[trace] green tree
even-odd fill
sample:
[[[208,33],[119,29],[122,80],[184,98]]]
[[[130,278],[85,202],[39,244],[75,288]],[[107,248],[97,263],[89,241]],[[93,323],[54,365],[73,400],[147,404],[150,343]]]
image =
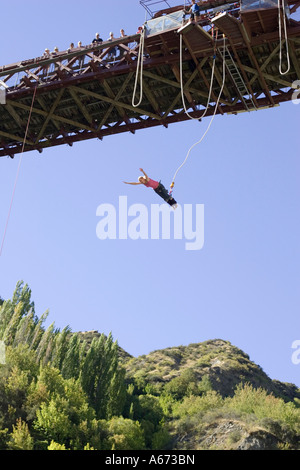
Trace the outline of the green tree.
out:
[[[118,393],[120,397],[124,395],[124,403],[125,401],[125,385],[118,375],[123,373],[119,370],[118,349],[117,342],[113,342],[111,333],[107,338],[103,335],[98,338],[94,338],[88,351],[83,359],[80,374],[80,382],[89,399],[91,405],[96,411],[98,419],[106,418],[114,413],[114,407],[116,404],[113,395]],[[115,411],[119,414],[120,409]]]
[[[56,442],[55,442],[52,440],[50,444],[47,449],[47,450],[52,451],[65,451],[67,450],[64,444],[62,445]]]
[[[6,427],[5,429],[0,429],[0,451],[5,450],[7,450],[7,443],[9,431]],[[1,418],[0,416],[0,420],[1,422]]]
[[[106,414],[107,420],[115,416],[120,416],[123,412],[126,400],[126,396],[125,369],[116,367],[112,375],[110,385],[108,392],[108,398],[106,408]]]
[[[110,449],[115,450],[145,450],[145,445],[144,434],[140,424],[136,421],[129,420],[122,417],[115,417],[107,422],[108,440],[109,445]]]
[[[26,315],[21,318],[17,327],[17,329],[15,333],[13,344],[13,346],[17,346],[21,344],[26,344],[26,345],[30,344],[30,340],[32,336],[35,326],[35,317],[34,313],[31,308],[31,310]]]
[[[166,394],[171,394],[175,399],[179,400],[186,396],[193,394],[194,396],[199,394],[198,380],[195,373],[192,369],[185,369],[180,376],[176,377],[169,382],[165,385],[164,390]]]
[[[16,425],[13,426],[13,430],[10,435],[10,439],[8,443],[8,450],[33,450],[33,438],[31,437],[27,423],[23,422],[20,418],[17,421]]]
[[[49,314],[48,310],[41,315],[41,316],[38,320],[34,322],[34,327],[32,333],[28,342],[29,345],[32,350],[36,351],[37,348],[45,331],[43,327],[44,322],[46,321]]]
[[[6,339],[7,345],[12,344],[16,330],[19,320],[29,312],[32,312],[34,316],[34,304],[31,300],[31,291],[26,283],[24,286],[23,281],[19,281],[16,286],[13,296],[12,300],[9,300],[2,303],[0,307],[0,339],[2,340]]]
[[[58,369],[47,366],[41,368],[41,373],[36,385],[36,390],[43,390],[43,396],[47,399],[41,402],[39,407],[36,411],[36,418],[33,424],[34,428],[38,433],[41,439],[44,437],[49,441],[53,440],[68,447],[77,442],[80,445],[87,442],[85,436],[82,436],[84,427],[81,423],[89,423],[94,420],[95,416],[93,409],[89,406],[87,398],[79,382],[74,379],[64,379]]]
[[[12,314],[8,323],[6,326],[5,330],[4,330],[2,338],[6,346],[13,345],[18,326],[20,323],[22,318],[23,312],[23,305],[20,301],[14,308]]]
[[[168,449],[169,446],[171,441],[171,436],[165,425],[161,425],[157,431],[153,434],[152,438],[151,449],[154,450],[163,450]]]
[[[2,419],[8,428],[11,428],[18,418],[26,419],[26,414],[25,405],[29,388],[37,376],[38,370],[32,354],[25,345],[21,345],[16,348],[8,347],[6,351],[6,364],[0,368],[0,424]]]
[[[81,346],[79,336],[78,334],[73,334],[68,342],[66,342],[66,347],[64,353],[64,355],[60,361],[60,369],[64,378],[73,378],[78,379],[80,374],[81,354]]]
[[[71,334],[71,331],[69,327],[65,327],[60,333],[56,335],[53,347],[53,352],[51,360],[51,365],[55,368],[62,370],[68,350],[70,347],[69,343],[69,339]],[[65,377],[65,374],[64,376],[65,378],[69,378],[70,377]]]
[[[44,332],[41,338],[37,348],[36,350],[37,356],[37,360],[38,362],[42,361],[43,364],[46,364],[50,362],[52,355],[52,353],[54,338],[58,333],[58,332],[55,328],[55,326],[53,322]]]
[[[67,402],[63,403],[63,401],[53,397],[49,402],[42,403],[39,410],[37,410],[37,416],[34,425],[35,430],[39,431],[39,433],[45,436],[48,440],[52,440],[64,444],[71,438],[75,437],[72,433],[72,426],[66,409],[67,405]]]

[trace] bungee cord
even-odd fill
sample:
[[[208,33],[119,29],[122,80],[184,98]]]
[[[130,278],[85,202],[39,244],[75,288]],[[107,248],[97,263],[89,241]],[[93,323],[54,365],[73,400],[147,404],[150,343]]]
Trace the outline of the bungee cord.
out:
[[[178,168],[175,173],[172,182],[170,186],[170,194],[172,194],[175,185],[175,181],[177,176],[179,172],[183,167],[186,163],[189,157],[192,150],[203,141],[209,130],[214,120],[222,93],[224,88],[226,75],[226,64],[225,60],[226,44],[226,39],[224,34],[223,36],[223,78],[221,88],[215,105],[215,109],[212,117],[206,130],[202,136],[200,140],[193,144],[188,151],[184,161],[182,163]]]
[[[181,93],[182,101],[185,112],[190,119],[195,120],[201,120],[206,114],[208,110],[211,95],[212,91],[212,87],[214,78],[214,74],[216,58],[216,54],[214,54],[213,61],[212,71],[211,76],[209,92],[208,97],[207,104],[203,113],[201,117],[197,117],[197,118],[194,117],[189,114],[186,106],[184,94],[183,75],[183,38],[181,34],[180,37],[180,77]]]
[[[143,60],[144,54],[145,36],[146,30],[144,25],[142,30],[139,47],[138,57],[137,64],[137,68],[135,80],[134,89],[132,100],[132,105],[133,107],[137,107],[141,104],[143,97]],[[138,82],[140,79],[140,96],[139,100],[136,104],[135,102],[137,89]]]
[[[281,75],[284,75],[288,73],[290,69],[290,64],[289,49],[288,38],[286,22],[286,17],[284,0],[278,0],[278,11],[279,33],[279,40],[280,44],[279,57],[279,71]],[[282,48],[283,50],[282,43],[282,21],[283,23],[284,32],[285,38],[286,49],[287,59],[287,67],[286,71],[282,72]],[[282,19],[281,21],[281,17],[282,15]]]

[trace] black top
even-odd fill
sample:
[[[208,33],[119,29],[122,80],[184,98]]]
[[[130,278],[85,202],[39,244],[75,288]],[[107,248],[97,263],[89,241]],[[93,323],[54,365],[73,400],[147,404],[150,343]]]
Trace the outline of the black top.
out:
[[[96,38],[94,39],[93,39],[92,43],[102,43],[103,41],[103,39],[99,38],[98,39]]]

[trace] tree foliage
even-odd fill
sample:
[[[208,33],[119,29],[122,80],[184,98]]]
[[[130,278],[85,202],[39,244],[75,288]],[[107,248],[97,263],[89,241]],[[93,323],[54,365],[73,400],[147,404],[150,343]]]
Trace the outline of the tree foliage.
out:
[[[53,323],[46,327],[47,311],[38,319],[29,287],[19,282],[11,300],[0,302],[0,338],[6,345],[6,363],[0,366],[0,450],[118,450],[169,449],[176,440],[182,443],[190,432],[196,436],[217,417],[228,416],[234,413],[235,419],[248,419],[268,429],[286,439],[282,445],[298,448],[300,429],[300,408],[297,402],[286,402],[248,384],[239,385],[232,397],[223,397],[213,389],[208,376],[199,377],[191,367],[172,379],[156,386],[151,382],[147,382],[147,373],[141,369],[138,379],[129,379],[120,363],[118,345],[110,333],[108,337],[101,334],[88,343],[80,334],[73,333],[68,326],[61,331]]]

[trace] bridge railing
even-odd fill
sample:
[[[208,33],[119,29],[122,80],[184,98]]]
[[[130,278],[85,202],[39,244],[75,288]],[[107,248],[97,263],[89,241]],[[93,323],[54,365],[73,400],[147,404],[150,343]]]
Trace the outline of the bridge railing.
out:
[[[77,74],[88,73],[100,67],[109,69],[114,66],[118,66],[123,63],[133,62],[137,59],[138,53],[140,34],[137,34],[110,41],[106,41],[98,45],[91,44],[80,48],[74,48],[59,52],[44,53],[42,56],[32,59],[24,60],[17,63],[4,66],[0,66],[0,89],[5,89],[6,92],[13,91],[32,86],[41,85],[47,82]]]
[[[7,93],[51,82],[72,76],[87,74],[101,68],[109,70],[109,69],[130,63],[134,63],[137,60],[140,34],[136,34],[109,41],[105,41],[98,45],[91,44],[80,48],[75,48],[60,52],[52,52],[33,59],[24,60],[17,63],[0,67],[0,89],[5,89]],[[149,20],[146,24],[146,33],[148,37],[171,29],[175,29],[180,27],[183,20],[182,4],[179,11],[174,11],[170,14],[165,14],[160,17]],[[217,0],[222,4],[222,8],[239,9],[239,2],[234,3],[230,0]],[[210,12],[205,10],[200,18],[201,24],[204,28],[206,23],[210,26],[209,16]],[[206,8],[211,9],[211,13],[215,12],[216,8],[212,8],[215,4],[215,0],[211,6],[209,1],[203,2]]]

